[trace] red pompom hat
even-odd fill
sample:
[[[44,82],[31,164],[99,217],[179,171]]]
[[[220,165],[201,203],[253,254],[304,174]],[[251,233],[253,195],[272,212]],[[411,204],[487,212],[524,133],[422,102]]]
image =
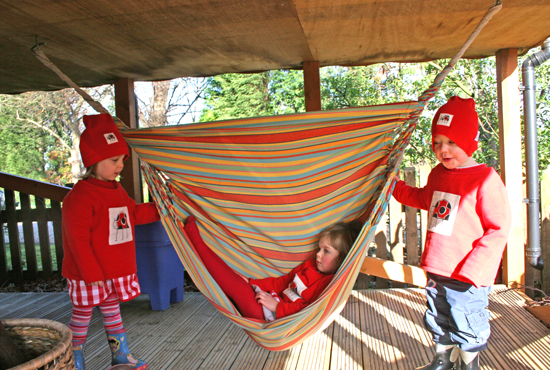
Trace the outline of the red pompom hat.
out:
[[[83,121],[86,128],[81,135],[80,142],[80,152],[84,166],[87,168],[103,160],[120,155],[125,155],[124,160],[128,159],[129,153],[129,149],[127,143],[119,131],[110,114],[100,114],[98,115],[84,115]]]
[[[475,102],[472,98],[464,99],[457,96],[452,96],[447,103],[440,107],[433,118],[432,125],[432,150],[433,148],[433,137],[436,135],[444,135],[455,143],[470,156],[477,150],[479,137],[478,116],[475,107]]]

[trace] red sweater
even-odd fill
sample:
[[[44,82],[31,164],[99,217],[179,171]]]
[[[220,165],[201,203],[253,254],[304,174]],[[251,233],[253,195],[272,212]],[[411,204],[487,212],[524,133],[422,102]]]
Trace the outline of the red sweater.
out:
[[[137,269],[136,264],[134,234],[134,225],[149,223],[159,220],[159,215],[154,203],[136,204],[117,181],[108,182],[92,178],[78,182],[63,200],[62,216],[64,256],[62,271],[63,276],[70,279],[84,280],[88,284],[129,275],[136,273]]]
[[[267,292],[274,291],[281,299],[277,307],[276,317],[281,318],[296,313],[313,302],[320,295],[330,282],[335,274],[323,274],[317,270],[315,259],[310,259],[294,268],[289,274],[277,278],[271,277],[258,280],[250,279],[250,284],[256,285],[262,290]]]
[[[449,170],[439,163],[430,173],[426,186],[422,188],[410,187],[400,180],[396,185],[393,195],[400,203],[420,209],[428,210],[428,228],[424,250],[421,261],[421,267],[426,271],[465,282],[472,283],[477,287],[494,285],[494,281],[507,240],[511,224],[511,213],[508,195],[503,183],[494,169],[481,165],[465,168]]]

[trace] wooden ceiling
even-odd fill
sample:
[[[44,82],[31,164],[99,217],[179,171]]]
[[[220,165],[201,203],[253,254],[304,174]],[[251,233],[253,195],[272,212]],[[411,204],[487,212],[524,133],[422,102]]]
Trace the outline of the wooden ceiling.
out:
[[[118,77],[147,81],[194,76],[208,76],[232,72],[250,72],[301,67],[303,61],[319,61],[320,66],[339,65],[366,65],[384,62],[417,62],[452,57],[464,42],[495,0],[189,0],[0,0],[0,93],[17,93],[35,90],[54,90],[68,87],[57,76],[38,61],[30,51],[37,41],[44,44],[40,49],[64,72],[80,86],[87,87],[113,83]],[[491,56],[500,49],[517,48],[521,54],[539,45],[550,36],[550,0],[502,0],[503,8],[485,28],[465,54],[468,59]]]

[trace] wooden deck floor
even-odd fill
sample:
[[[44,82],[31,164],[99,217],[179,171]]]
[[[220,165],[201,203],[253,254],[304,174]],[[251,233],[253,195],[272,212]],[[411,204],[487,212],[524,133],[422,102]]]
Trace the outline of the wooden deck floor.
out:
[[[199,293],[185,293],[184,300],[161,312],[150,310],[148,296],[144,295],[122,305],[122,317],[128,332],[130,347],[136,356],[148,360],[150,370],[232,369],[261,370],[290,369],[338,369],[409,370],[426,363],[432,358],[434,349],[429,335],[423,327],[424,295],[421,289],[355,290],[338,319],[324,331],[309,339],[301,345],[284,352],[270,352],[258,346],[240,329],[220,313]],[[489,350],[482,353],[483,369],[550,369],[550,330],[522,308],[523,296],[497,285],[490,296],[492,331]],[[71,312],[71,306],[67,293],[0,293],[0,318],[46,318],[68,324]],[[109,367],[109,354],[100,313],[95,310],[89,332],[86,358],[87,370],[104,370]]]

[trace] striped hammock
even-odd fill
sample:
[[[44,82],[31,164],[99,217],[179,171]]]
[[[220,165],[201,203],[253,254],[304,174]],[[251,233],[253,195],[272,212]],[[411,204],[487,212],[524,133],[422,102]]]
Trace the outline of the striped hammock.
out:
[[[161,219],[186,269],[199,289],[215,307],[239,326],[259,345],[270,350],[286,350],[328,326],[343,308],[353,287],[374,234],[378,222],[386,208],[403,151],[426,103],[441,84],[435,84],[417,101],[339,110],[131,130],[118,121],[124,136],[142,160],[145,179],[161,213]],[[288,273],[293,267],[314,256],[318,234],[324,228],[340,220],[347,221],[358,218],[364,221],[362,232],[332,282],[315,302],[298,313],[270,322],[263,322],[242,317],[204,267],[183,229],[188,214],[194,215],[204,241],[233,269],[244,276],[260,278]]]

